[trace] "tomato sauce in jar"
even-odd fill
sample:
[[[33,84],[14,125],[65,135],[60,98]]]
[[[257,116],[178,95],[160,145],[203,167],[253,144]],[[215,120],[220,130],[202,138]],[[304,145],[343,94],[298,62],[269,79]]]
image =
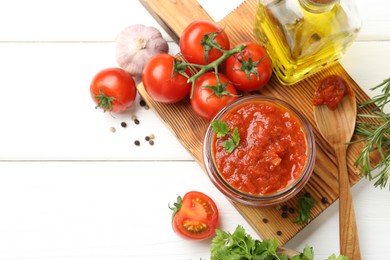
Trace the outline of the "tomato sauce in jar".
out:
[[[211,141],[212,153],[215,165],[221,175],[227,183],[236,189],[244,193],[254,195],[271,195],[282,191],[288,187],[301,177],[308,160],[307,147],[307,141],[300,121],[290,111],[279,105],[268,102],[263,103],[254,101],[254,102],[242,104],[228,111],[220,119],[228,124],[230,131],[237,127],[240,135],[240,142],[231,153],[227,153],[222,143],[229,137],[218,137],[214,134]]]

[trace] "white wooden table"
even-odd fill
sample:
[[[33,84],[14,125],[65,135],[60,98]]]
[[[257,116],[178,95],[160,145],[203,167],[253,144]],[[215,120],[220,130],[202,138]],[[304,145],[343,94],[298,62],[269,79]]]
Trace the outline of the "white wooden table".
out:
[[[151,110],[146,110],[137,104],[127,113],[113,116],[95,109],[89,94],[89,84],[94,74],[106,67],[116,67],[115,54],[115,36],[127,25],[141,23],[154,26],[162,30],[137,0],[76,0],[60,1],[38,0],[0,0],[0,228],[0,259],[208,259],[210,241],[196,242],[183,240],[174,234],[170,226],[171,214],[167,204],[190,190],[202,191],[214,199],[220,210],[220,228],[232,232],[238,224],[243,225],[249,233],[258,238],[256,233],[220,192],[216,190],[200,167],[175,137]],[[374,95],[369,89],[390,76],[390,32],[389,3],[379,0],[371,1],[357,0],[364,24],[358,39],[341,62],[352,77],[370,96]],[[390,259],[390,195],[388,189],[374,188],[372,183],[364,179],[352,188],[363,259]],[[289,242],[285,246],[301,251],[306,244],[313,246],[318,259],[324,259],[333,252],[338,253],[338,203],[336,202]],[[143,138],[151,133],[155,134],[155,146],[149,145]],[[170,42],[171,54],[178,53],[177,44]],[[131,115],[137,115],[141,124],[135,125],[131,120]],[[207,9],[215,15],[223,16],[223,10]],[[128,128],[121,127],[120,122],[128,122]],[[138,139],[142,144],[138,147],[132,143]],[[109,127],[116,127],[116,133],[110,133]],[[164,31],[163,36],[170,39]]]

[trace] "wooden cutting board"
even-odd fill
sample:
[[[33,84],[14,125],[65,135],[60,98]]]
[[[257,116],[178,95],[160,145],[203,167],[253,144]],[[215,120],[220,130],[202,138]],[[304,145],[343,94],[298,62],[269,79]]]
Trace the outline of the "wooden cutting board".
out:
[[[369,99],[362,89],[354,82],[339,63],[314,75],[309,78],[291,86],[282,86],[274,76],[265,88],[261,90],[260,94],[277,97],[286,101],[293,105],[306,116],[314,131],[316,142],[316,162],[313,174],[303,192],[309,192],[316,202],[312,212],[312,220],[316,217],[338,198],[337,166],[332,149],[321,136],[316,127],[311,101],[318,81],[328,75],[335,74],[340,75],[349,81],[359,103]],[[139,93],[184,146],[203,168],[202,153],[202,143],[208,123],[196,116],[192,110],[188,99],[176,104],[162,104],[153,101],[145,91],[141,82],[138,87]],[[263,239],[277,238],[280,246],[284,244],[301,230],[306,225],[300,225],[293,222],[297,215],[297,196],[284,204],[295,209],[295,213],[289,213],[287,218],[281,218],[282,210],[278,206],[260,207],[253,207],[231,202],[235,207]],[[213,20],[195,0],[140,0],[145,7],[163,27],[175,41],[178,41],[183,30],[192,21],[202,19]],[[222,20],[218,22],[228,35],[232,46],[245,41],[254,41],[253,28],[256,6],[256,0],[247,0]],[[350,181],[352,185],[360,180],[353,165],[362,148],[361,144],[355,144],[349,146],[348,155],[348,166]],[[322,203],[321,198],[326,197],[329,203]],[[359,113],[369,113],[369,111],[360,110]]]

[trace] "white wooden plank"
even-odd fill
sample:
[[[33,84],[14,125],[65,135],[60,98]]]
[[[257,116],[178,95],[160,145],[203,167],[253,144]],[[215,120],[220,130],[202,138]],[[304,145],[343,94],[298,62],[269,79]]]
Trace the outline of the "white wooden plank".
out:
[[[80,1],[76,0],[61,1],[41,0],[16,0],[10,1],[4,0],[0,0],[0,41],[114,41],[117,34],[128,25],[142,23],[159,28],[166,38],[170,38],[167,35],[141,4],[138,0],[97,0],[84,0]]]
[[[240,224],[255,238],[259,238],[249,225],[227,200],[211,183],[196,162],[174,162],[0,162],[0,259],[163,259],[209,259],[209,249],[210,241],[198,242],[184,240],[176,236],[171,229],[171,212],[168,208],[168,204],[175,201],[177,195],[182,195],[191,190],[198,190],[211,196],[218,205],[220,213],[220,228],[227,231],[234,231],[235,227]],[[390,211],[390,198],[387,190],[374,189],[371,182],[363,180],[353,188],[353,194],[363,259],[372,260],[380,259],[388,253],[387,240],[379,237],[390,233],[390,226],[386,224]],[[317,259],[325,259],[332,253],[338,253],[338,205],[335,203],[289,242],[286,246],[300,251],[307,244],[314,247]]]
[[[138,101],[128,112],[118,115],[112,115],[101,110],[96,110],[89,93],[89,85],[94,75],[103,68],[116,66],[113,43],[82,44],[78,43],[1,43],[0,48],[0,69],[3,82],[0,86],[4,102],[0,102],[0,116],[2,121],[0,131],[0,160],[32,160],[36,159],[45,160],[51,159],[66,160],[106,160],[165,159],[180,158],[188,160],[192,158],[189,154],[157,116],[150,110],[146,110],[138,105]],[[144,140],[145,136],[152,133],[156,134],[155,145],[151,146]],[[131,119],[134,113],[142,123],[135,125]],[[137,147],[132,143],[137,139],[141,141],[141,146]],[[128,127],[123,129],[120,125],[122,121],[127,122]],[[113,126],[118,130],[113,134],[108,129]]]
[[[126,26],[136,23],[142,23],[150,25],[160,29],[166,38],[170,38],[161,28],[158,24],[137,0],[117,0],[113,1],[107,0],[87,0],[79,1],[75,0],[63,1],[37,0],[33,1],[27,0],[16,0],[10,1],[4,0],[0,0],[0,41],[114,41],[117,34]],[[358,38],[360,40],[390,40],[390,18],[387,13],[390,4],[387,1],[377,0],[368,1],[364,0],[356,0],[357,5],[361,16],[363,20],[363,27]],[[218,17],[222,16],[218,9],[209,10],[219,2],[224,6],[224,0],[216,0],[214,5],[205,5],[206,10]]]

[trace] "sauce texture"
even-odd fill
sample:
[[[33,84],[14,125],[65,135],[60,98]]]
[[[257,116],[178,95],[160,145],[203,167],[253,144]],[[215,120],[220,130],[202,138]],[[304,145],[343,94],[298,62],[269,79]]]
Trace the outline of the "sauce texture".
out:
[[[212,151],[216,166],[224,179],[228,183],[233,187],[241,192],[253,195],[270,195],[283,190],[301,176],[308,157],[307,152],[307,142],[300,121],[291,113],[282,107],[268,102],[264,103],[256,102],[251,103],[245,103],[226,113],[221,120],[227,123],[230,129],[238,128],[240,136],[240,143],[231,153],[227,153],[222,144],[227,137],[219,138],[214,134],[212,141]]]
[[[336,110],[337,106],[342,100],[346,95],[352,95],[352,91],[346,81],[341,77],[337,75],[330,75],[319,82],[318,87],[314,95],[313,101],[313,105],[317,106],[321,105],[325,105],[331,110]]]

